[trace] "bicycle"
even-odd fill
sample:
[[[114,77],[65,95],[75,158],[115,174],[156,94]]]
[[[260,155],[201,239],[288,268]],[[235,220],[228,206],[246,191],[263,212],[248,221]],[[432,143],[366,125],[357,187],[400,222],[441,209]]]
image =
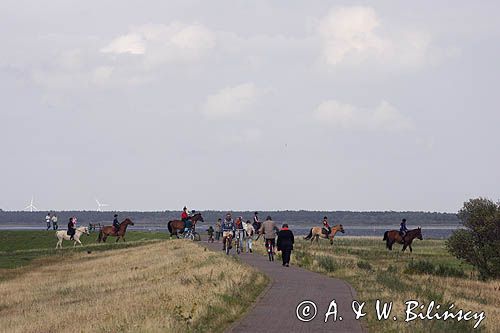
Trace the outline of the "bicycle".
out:
[[[274,239],[266,239],[265,243],[265,247],[266,247],[268,253],[269,261],[274,261],[274,247],[273,243]]]
[[[197,232],[192,230],[193,229],[189,229],[189,230],[185,232],[183,237],[184,239],[188,239],[192,241],[201,241],[201,237]]]
[[[232,241],[232,235],[228,235],[230,236],[226,236],[225,241],[225,249],[226,255],[229,255],[230,253],[230,249]]]
[[[241,254],[242,251],[241,246],[241,241],[240,232],[237,231],[236,234],[236,239],[235,237],[236,245],[237,254]]]

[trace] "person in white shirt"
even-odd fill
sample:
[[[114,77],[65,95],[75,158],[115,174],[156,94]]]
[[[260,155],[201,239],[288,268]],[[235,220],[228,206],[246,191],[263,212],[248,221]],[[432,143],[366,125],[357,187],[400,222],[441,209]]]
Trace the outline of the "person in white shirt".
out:
[[[52,226],[53,230],[58,230],[58,218],[56,214],[54,212],[54,214],[51,219],[52,223]]]
[[[49,230],[51,227],[51,216],[50,212],[48,212],[45,218],[47,229],[45,230]]]
[[[246,238],[245,237],[246,243],[246,251],[248,254],[248,252],[252,253],[252,247],[253,235],[255,234],[255,230],[250,220],[247,220],[245,224],[245,228]]]

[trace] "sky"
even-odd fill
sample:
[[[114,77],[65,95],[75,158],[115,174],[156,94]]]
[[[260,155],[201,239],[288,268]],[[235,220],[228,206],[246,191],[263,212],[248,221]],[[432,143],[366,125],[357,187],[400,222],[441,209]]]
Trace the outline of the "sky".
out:
[[[500,38],[499,3],[495,1],[374,1],[172,1],[36,1],[4,0],[0,2],[0,152],[0,209],[21,211],[34,196],[34,204],[41,210],[96,209],[95,199],[108,204],[108,210],[180,210],[184,205],[197,210],[276,210],[281,209],[378,211],[383,210],[410,210],[456,212],[470,197],[500,198],[500,132],[497,127],[500,122]]]

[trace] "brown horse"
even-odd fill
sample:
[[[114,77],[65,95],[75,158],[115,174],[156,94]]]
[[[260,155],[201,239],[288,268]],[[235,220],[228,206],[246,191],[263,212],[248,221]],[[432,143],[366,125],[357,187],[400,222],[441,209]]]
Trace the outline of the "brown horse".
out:
[[[311,245],[313,241],[315,239],[318,244],[319,242],[318,240],[321,236],[321,238],[330,239],[330,244],[333,244],[333,239],[337,232],[341,231],[339,232],[345,233],[345,232],[343,227],[341,223],[340,225],[332,226],[330,234],[326,235],[328,234],[323,233],[323,227],[314,227],[310,229],[310,234],[303,239],[307,239],[305,240],[311,239]]]
[[[172,220],[168,222],[168,229],[170,233],[171,238],[174,234],[178,239],[179,237],[178,233],[182,234],[184,231],[185,227],[185,223],[181,220]],[[204,220],[201,214],[202,213],[195,213],[191,218],[193,229],[198,221],[204,222]]]
[[[134,223],[128,218],[126,218],[122,223],[121,221],[118,231],[116,232],[114,227],[112,226],[105,226],[100,229],[99,234],[97,241],[100,243],[100,241],[105,242],[108,236],[113,236],[117,237],[116,241],[117,243],[121,237],[125,242],[125,235],[128,225],[134,225]]]
[[[402,250],[404,252],[407,247],[409,247],[411,253],[413,248],[411,246],[413,239],[417,238],[422,241],[423,239],[420,226],[416,229],[408,230],[403,240],[398,230],[385,231],[383,240],[386,241],[386,247],[391,250],[394,243],[404,244]]]

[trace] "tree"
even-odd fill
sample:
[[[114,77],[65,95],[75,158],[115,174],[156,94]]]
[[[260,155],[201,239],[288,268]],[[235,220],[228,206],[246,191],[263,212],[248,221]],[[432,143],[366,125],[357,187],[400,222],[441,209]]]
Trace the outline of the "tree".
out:
[[[463,223],[464,229],[457,230],[447,241],[447,247],[450,252],[458,258],[466,261],[478,269],[481,278],[485,279],[490,278],[496,278],[500,277],[500,204],[484,198],[472,199],[465,203],[463,208],[459,211],[458,216]]]

